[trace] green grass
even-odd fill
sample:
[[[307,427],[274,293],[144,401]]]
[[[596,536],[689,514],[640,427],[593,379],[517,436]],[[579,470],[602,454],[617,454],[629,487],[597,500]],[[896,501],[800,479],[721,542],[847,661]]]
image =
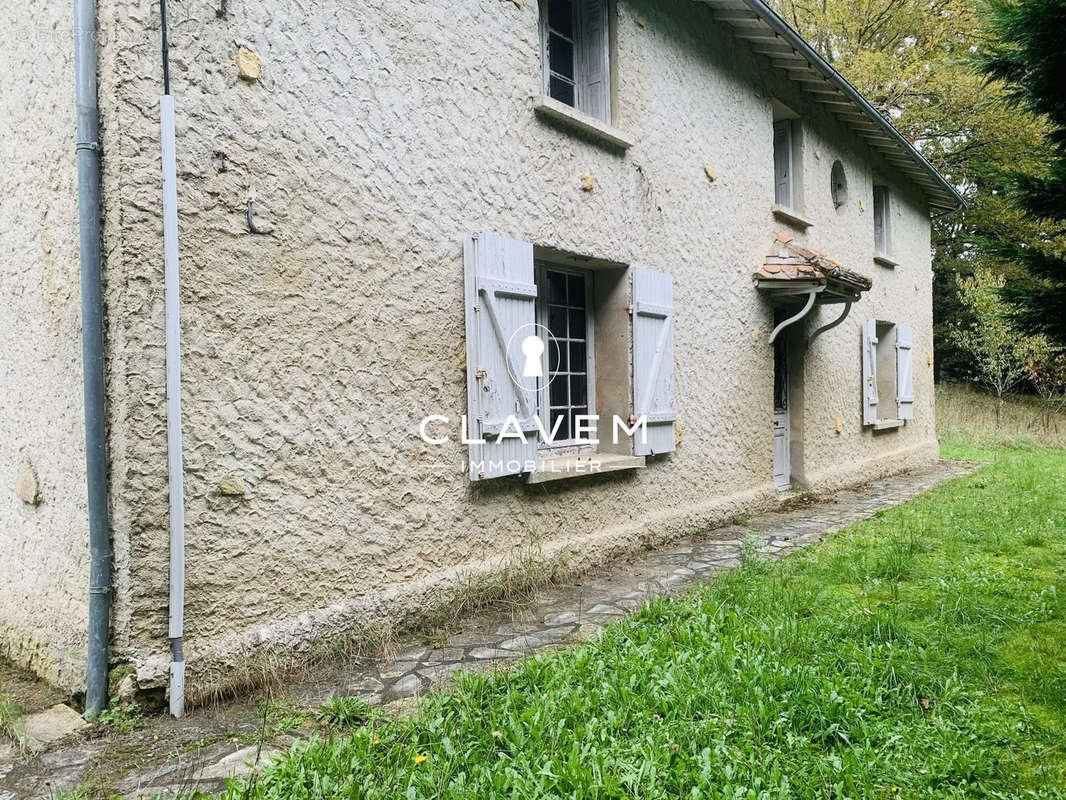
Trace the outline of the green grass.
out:
[[[15,730],[14,723],[18,719],[22,712],[18,703],[14,700],[4,695],[0,685],[0,736],[5,736],[16,742],[19,742],[19,738]]]
[[[1066,452],[1040,449],[988,449],[961,439],[945,445],[946,456],[995,461],[970,477],[939,486],[916,500],[838,533],[819,546],[771,565],[752,558],[708,587],[679,600],[658,599],[642,612],[609,627],[600,638],[564,653],[538,655],[505,673],[460,676],[455,691],[429,696],[418,716],[394,721],[374,711],[360,728],[303,743],[251,785],[234,783],[226,796],[236,798],[918,798],[1066,798]]]

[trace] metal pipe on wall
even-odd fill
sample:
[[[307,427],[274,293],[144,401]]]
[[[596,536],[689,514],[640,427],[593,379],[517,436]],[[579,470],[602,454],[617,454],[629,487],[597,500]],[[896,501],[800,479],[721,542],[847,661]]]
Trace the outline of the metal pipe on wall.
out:
[[[86,469],[90,548],[89,603],[85,717],[94,718],[106,707],[108,700],[108,650],[110,635],[111,581],[112,562],[109,521],[104,360],[104,331],[101,274],[101,212],[99,117],[97,90],[96,14],[95,0],[74,0],[74,27],[77,181],[81,286],[81,303]]]
[[[185,661],[183,651],[185,580],[185,546],[181,390],[180,304],[176,164],[175,102],[170,93],[165,0],[160,1],[164,92],[160,99],[160,134],[162,177],[162,200],[164,251],[166,394],[170,551],[168,636],[171,650],[169,709],[173,716],[182,717],[184,710]]]
[[[173,97],[168,94],[160,97],[161,150],[162,162],[164,249],[166,392],[168,468],[170,524],[169,622],[168,631],[172,654],[170,688],[170,711],[176,717],[182,716],[184,709],[184,675],[183,636],[185,560],[184,501],[181,409],[180,287],[179,280],[175,115]]]

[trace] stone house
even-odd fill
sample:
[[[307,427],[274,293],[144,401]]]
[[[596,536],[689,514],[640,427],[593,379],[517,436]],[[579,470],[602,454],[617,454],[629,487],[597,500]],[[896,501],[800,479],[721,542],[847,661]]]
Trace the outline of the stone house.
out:
[[[184,532],[184,649],[190,698],[246,681],[260,658],[299,656],[320,641],[417,621],[428,607],[521,568],[575,570],[781,502],[787,489],[830,490],[936,460],[929,218],[958,208],[959,195],[896,130],[759,0],[491,0],[301,3],[200,0],[169,10],[169,73],[176,123]],[[67,8],[13,3],[0,12],[2,83],[0,87],[3,322],[0,331],[0,652],[75,693],[85,686],[88,563],[74,147],[74,62]],[[110,664],[130,664],[143,688],[167,686],[171,603],[163,215],[160,187],[160,21],[157,3],[99,0],[96,63],[101,131],[108,511],[111,550]]]

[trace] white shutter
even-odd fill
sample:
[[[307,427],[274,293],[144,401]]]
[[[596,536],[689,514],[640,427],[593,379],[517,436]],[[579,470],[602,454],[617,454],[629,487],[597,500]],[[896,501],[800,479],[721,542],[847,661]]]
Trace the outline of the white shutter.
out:
[[[675,451],[675,411],[673,345],[674,311],[672,279],[668,274],[633,267],[633,316],[634,416],[638,419],[643,415],[646,419],[646,440],[642,442],[639,430],[634,437],[634,451],[636,455],[651,455]]]
[[[577,105],[580,111],[610,123],[610,46],[608,4],[607,0],[579,0],[577,29],[580,40],[577,57]]]
[[[468,407],[468,437],[472,440],[484,439],[485,444],[469,444],[470,478],[475,481],[528,471],[537,454],[536,415],[536,378],[522,378],[521,343],[526,336],[535,334],[535,312],[537,289],[534,282],[533,247],[529,244],[489,234],[470,234],[465,241],[465,258]],[[499,438],[505,427],[509,435],[520,429],[525,432],[525,442],[515,438]],[[507,426],[509,416],[519,424]]]
[[[888,238],[887,234],[888,228],[888,214],[889,208],[887,188],[882,186],[874,186],[873,207],[875,243],[875,251],[884,254],[889,252]]]
[[[792,177],[792,120],[782,120],[775,123],[773,127],[774,131],[773,148],[775,179],[775,203],[790,209],[793,204]]]
[[[877,378],[876,374],[877,360],[876,348],[878,343],[875,319],[866,319],[862,329],[862,361],[863,425],[874,425],[877,421],[877,409],[878,401]]]
[[[896,347],[897,351],[897,418],[901,420],[908,420],[913,419],[913,406],[914,400],[912,350],[913,346],[913,337],[911,327],[897,323],[896,329],[897,335]]]

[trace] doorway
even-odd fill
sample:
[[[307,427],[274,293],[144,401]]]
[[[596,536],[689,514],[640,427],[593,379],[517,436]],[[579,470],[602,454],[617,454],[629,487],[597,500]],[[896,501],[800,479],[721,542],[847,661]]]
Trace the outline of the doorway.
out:
[[[787,329],[778,336],[773,345],[773,364],[774,368],[773,399],[773,480],[779,491],[791,488],[791,462],[789,393],[789,358],[787,342]],[[776,325],[786,318],[788,312],[783,309],[775,309],[774,317]]]

